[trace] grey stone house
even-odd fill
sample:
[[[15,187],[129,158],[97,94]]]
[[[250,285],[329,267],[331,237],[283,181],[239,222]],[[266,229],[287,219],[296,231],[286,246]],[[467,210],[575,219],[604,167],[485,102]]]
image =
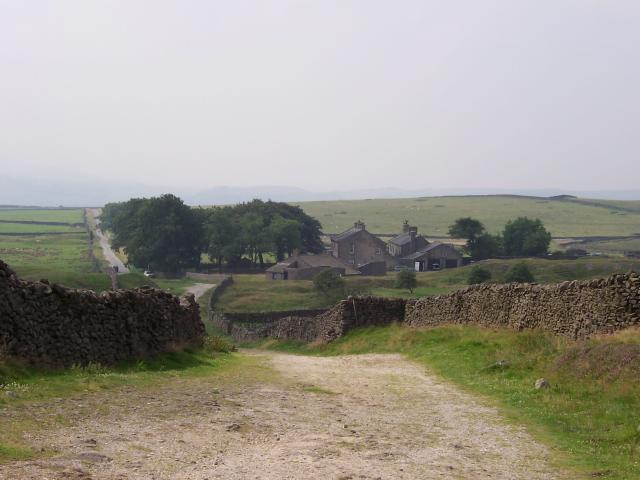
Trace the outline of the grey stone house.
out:
[[[386,245],[384,241],[367,231],[364,223],[360,221],[354,223],[353,227],[346,231],[331,237],[331,245],[330,252],[333,257],[341,260],[354,268],[361,268],[367,266],[368,271],[388,270],[397,264],[397,260],[388,254]],[[384,262],[384,268],[381,267]]]
[[[316,275],[325,270],[332,270],[339,275],[359,275],[362,273],[351,266],[346,264],[339,259],[327,254],[320,254],[314,255],[294,253],[292,256],[285,260],[280,262],[266,270],[265,274],[265,278],[269,280],[312,280]]]
[[[401,259],[400,263],[404,266],[418,271],[437,270],[460,267],[462,264],[462,254],[451,245],[438,242],[434,242],[416,252]]]
[[[418,229],[416,226],[412,226],[405,220],[402,227],[402,233],[389,241],[387,245],[387,252],[393,257],[405,257],[414,253],[429,245],[429,242],[421,235],[417,234]]]

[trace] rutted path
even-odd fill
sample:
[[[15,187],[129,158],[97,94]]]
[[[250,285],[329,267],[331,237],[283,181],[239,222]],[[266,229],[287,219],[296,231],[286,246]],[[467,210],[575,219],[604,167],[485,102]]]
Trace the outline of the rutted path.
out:
[[[140,390],[131,387],[100,394],[89,394],[61,402],[29,408],[31,415],[67,415],[71,425],[41,432],[29,438],[30,444],[56,452],[52,458],[0,466],[0,478],[41,479],[449,479],[558,479],[549,464],[547,450],[519,428],[506,424],[493,409],[481,405],[471,396],[431,376],[398,355],[369,355],[323,358],[248,351],[258,375],[176,379],[152,389]]]

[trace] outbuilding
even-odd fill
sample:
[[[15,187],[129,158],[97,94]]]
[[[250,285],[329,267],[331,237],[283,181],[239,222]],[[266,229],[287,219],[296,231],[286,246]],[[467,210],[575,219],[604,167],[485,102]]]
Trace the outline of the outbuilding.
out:
[[[438,242],[434,242],[416,252],[401,259],[401,265],[414,269],[419,272],[433,270],[439,270],[447,268],[456,268],[462,266],[462,254],[452,245]]]

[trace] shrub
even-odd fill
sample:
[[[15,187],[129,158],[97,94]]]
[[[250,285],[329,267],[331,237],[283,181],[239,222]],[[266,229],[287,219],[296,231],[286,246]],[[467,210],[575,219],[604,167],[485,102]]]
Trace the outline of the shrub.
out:
[[[314,277],[313,282],[315,291],[321,296],[327,300],[332,301],[336,301],[342,299],[346,296],[346,285],[344,279],[334,271],[329,269],[330,270],[325,270]]]
[[[526,263],[522,262],[516,264],[509,270],[505,276],[505,282],[510,283],[532,283],[536,281],[533,274],[529,268]]]
[[[399,271],[396,277],[396,282],[395,286],[399,289],[408,289],[412,293],[417,285],[416,272],[413,270],[405,269],[400,271]]]
[[[205,337],[203,344],[203,348],[207,353],[221,352],[226,353],[238,351],[237,350],[236,346],[232,344],[223,338],[218,336],[213,335],[209,335]]]
[[[479,266],[476,266],[472,268],[468,277],[468,281],[467,283],[471,285],[485,283],[491,279],[491,272],[488,270]]]

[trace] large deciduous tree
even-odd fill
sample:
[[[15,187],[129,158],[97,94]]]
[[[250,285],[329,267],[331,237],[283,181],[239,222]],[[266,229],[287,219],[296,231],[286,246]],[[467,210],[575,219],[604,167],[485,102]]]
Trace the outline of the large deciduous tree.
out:
[[[499,236],[491,234],[485,231],[485,227],[479,220],[469,217],[457,219],[455,223],[449,227],[449,235],[453,238],[462,238],[467,240],[465,248],[466,252],[473,258],[477,260],[489,258],[500,254],[502,250],[502,240]]]
[[[105,227],[109,228],[113,233],[112,245],[116,248],[124,248],[130,263],[141,268],[151,268],[169,273],[176,273],[180,270],[199,265],[203,238],[201,222],[197,213],[176,196],[169,194],[158,197],[143,199],[133,199],[120,204],[110,204],[105,207],[102,219]]]
[[[545,228],[541,220],[537,219],[530,219],[526,217],[520,217],[515,220],[507,222],[503,234],[504,249],[508,256],[530,256],[541,255],[547,253],[551,239],[551,235]]]

